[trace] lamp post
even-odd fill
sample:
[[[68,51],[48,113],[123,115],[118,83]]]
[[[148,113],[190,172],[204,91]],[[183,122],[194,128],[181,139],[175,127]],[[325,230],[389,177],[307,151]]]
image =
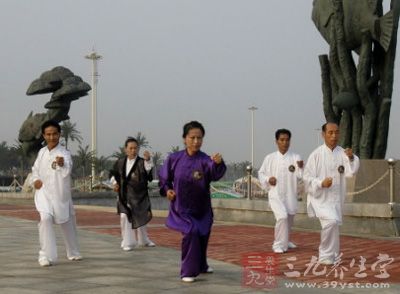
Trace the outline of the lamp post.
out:
[[[313,130],[317,131],[316,132],[317,136],[317,140],[316,143],[317,141],[317,145],[318,147],[321,143],[320,144],[321,134],[321,129],[319,128],[317,128]]]
[[[391,206],[391,210],[393,210],[395,203],[395,188],[394,171],[396,160],[392,158],[386,159],[389,166],[389,192],[390,200],[389,205]]]
[[[252,172],[254,165],[254,112],[259,108],[252,106],[248,108],[250,110],[251,114],[251,165],[246,167],[246,170],[248,174],[248,198],[246,199],[250,200],[252,191],[251,189],[252,181]]]
[[[98,60],[102,59],[102,56],[98,55],[93,49],[91,53],[85,56],[86,59],[92,60],[92,80],[91,111],[91,146],[92,156],[96,158],[97,152],[97,84],[98,80],[97,63]],[[95,176],[95,169],[94,162],[92,162],[92,171],[91,175],[93,183]]]
[[[254,163],[254,111],[258,109],[258,108],[253,106],[249,108],[248,108],[251,112],[251,165],[253,169]]]
[[[247,199],[250,200],[251,200],[252,190],[252,165],[248,165],[246,168],[247,176]]]

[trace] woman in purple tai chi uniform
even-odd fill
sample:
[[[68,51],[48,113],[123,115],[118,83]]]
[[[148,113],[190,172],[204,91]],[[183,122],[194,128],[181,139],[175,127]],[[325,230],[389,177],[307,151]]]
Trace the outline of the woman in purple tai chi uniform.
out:
[[[170,154],[160,170],[159,175],[160,193],[165,196],[170,200],[170,207],[166,225],[170,228],[181,232],[183,236],[181,248],[182,248],[181,279],[185,282],[193,282],[200,273],[212,273],[213,269],[207,265],[207,260],[206,253],[213,220],[213,214],[211,206],[210,189],[210,182],[219,180],[224,174],[226,170],[221,154],[217,153],[211,156],[200,151],[205,133],[204,127],[198,121],[192,121],[184,125],[183,130],[183,138],[186,149]]]

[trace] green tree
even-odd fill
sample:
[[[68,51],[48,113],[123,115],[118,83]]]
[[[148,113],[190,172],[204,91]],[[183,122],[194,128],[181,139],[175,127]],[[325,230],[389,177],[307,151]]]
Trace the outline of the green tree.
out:
[[[68,144],[69,140],[74,141],[72,142],[76,141],[79,143],[81,143],[83,138],[82,137],[76,127],[76,123],[71,123],[70,120],[66,120],[62,122],[61,127],[61,137],[62,137],[65,144],[65,146],[68,150]]]
[[[101,156],[98,158],[94,158],[94,162],[96,173],[96,174],[100,174],[103,171],[107,171],[111,169],[113,164],[112,160],[110,160],[110,157]]]
[[[118,151],[115,152],[110,156],[117,159],[121,159],[121,158],[125,157],[126,153],[125,152],[125,148],[124,146],[120,146],[118,150]]]
[[[150,146],[148,141],[147,140],[145,135],[140,132],[138,132],[136,136],[137,137],[135,137],[138,142],[138,147],[140,148],[144,147],[142,148],[149,148]]]
[[[84,177],[90,174],[91,172],[91,168],[92,164],[94,161],[94,154],[93,152],[89,150],[89,145],[87,145],[83,148],[80,144],[77,151],[77,154],[72,156],[73,162],[73,174],[76,176],[84,176]]]
[[[20,149],[19,149],[15,147],[11,147],[7,144],[8,143],[4,141],[0,143],[0,171],[4,174],[11,174],[15,173],[11,170],[18,170],[18,168],[16,168],[21,166],[21,162],[23,159],[22,155],[20,153]]]
[[[175,145],[177,146],[171,146],[171,152],[170,150],[169,154],[179,151],[180,149],[179,145]]]
[[[11,154],[15,161],[18,161],[19,165],[20,181],[22,185],[23,181],[23,180],[29,172],[30,167],[28,167],[28,164],[29,160],[24,152],[22,145],[19,141],[16,140],[15,143],[10,149]]]
[[[162,154],[161,152],[155,152],[152,156],[153,165],[154,165],[153,171],[154,175],[154,179],[157,179],[158,177],[158,172],[159,168],[162,164],[163,161]]]

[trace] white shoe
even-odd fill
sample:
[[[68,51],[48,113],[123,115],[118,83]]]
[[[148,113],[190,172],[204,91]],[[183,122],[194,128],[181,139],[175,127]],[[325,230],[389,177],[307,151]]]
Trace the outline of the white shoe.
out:
[[[148,243],[142,244],[138,244],[137,247],[156,247],[156,244],[154,242],[150,241]]]
[[[125,246],[121,248],[124,250],[122,251],[132,251],[133,249],[133,247],[129,246]]]
[[[183,277],[182,280],[184,282],[191,283],[195,281],[195,278],[193,277]]]
[[[297,248],[297,245],[292,242],[289,241],[288,244],[288,248],[291,249]]]
[[[209,266],[206,271],[206,273],[213,273],[214,271],[214,269],[213,268]]]
[[[83,259],[82,256],[78,255],[79,256],[71,256],[67,258],[71,261],[79,261]]]
[[[318,261],[319,264],[326,265],[333,265],[334,263],[333,261],[327,258],[328,259],[323,259]]]
[[[38,261],[40,265],[40,266],[45,267],[51,266],[51,262],[45,257],[41,257]]]
[[[156,247],[156,244],[150,240],[149,241],[147,244],[144,245],[147,247]]]
[[[285,252],[280,248],[275,248],[277,249],[273,249],[274,254],[275,253],[279,253],[280,254]]]

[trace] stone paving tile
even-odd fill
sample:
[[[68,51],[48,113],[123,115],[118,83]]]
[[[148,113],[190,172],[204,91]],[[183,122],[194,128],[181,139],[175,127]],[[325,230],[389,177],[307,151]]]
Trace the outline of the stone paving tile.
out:
[[[400,240],[395,238],[365,238],[349,236],[341,236],[341,243],[343,255],[342,264],[346,269],[338,268],[338,273],[343,270],[344,276],[341,282],[352,283],[352,282],[373,283],[381,282],[400,283]],[[241,266],[242,255],[249,252],[270,253],[273,239],[273,228],[254,225],[246,225],[218,222],[213,227],[208,250],[208,258],[223,261]],[[301,281],[317,283],[337,281],[334,277],[334,270],[327,278],[326,275],[316,276],[311,269],[307,274],[307,266],[313,255],[317,255],[320,236],[318,232],[294,231],[291,239],[300,247],[279,256],[279,275],[283,278],[287,277],[283,274],[290,271],[288,264],[293,265],[293,269],[301,274],[296,281]],[[106,234],[118,237],[114,241],[117,249],[120,241],[119,218],[114,212],[94,211],[86,209],[77,209],[77,221],[79,228],[98,233]],[[180,250],[181,234],[163,227],[164,218],[155,217],[149,225],[148,231],[151,239],[158,245]],[[32,205],[8,205],[0,204],[0,215],[38,221],[38,216]],[[394,262],[385,268],[390,275],[389,279],[378,279],[373,276],[379,274],[379,265],[374,272],[370,267],[376,260],[380,252],[394,258]],[[101,242],[90,240],[88,244],[100,252],[103,259],[94,258],[90,261],[94,264],[110,263],[114,266],[118,266],[119,261],[114,258],[107,259],[107,253],[113,256],[113,250],[107,251]],[[360,255],[366,259],[365,263],[367,278],[358,278],[354,277],[358,270]],[[175,290],[176,281],[165,281],[165,293],[179,293],[187,290],[180,288]],[[151,248],[141,248],[125,254],[122,258],[134,257],[136,262],[139,255]],[[88,292],[105,293],[96,291],[97,286],[92,286],[91,280],[81,281],[89,284]],[[191,293],[202,293],[208,285],[201,288],[191,287]],[[254,292],[254,289],[245,289],[238,284],[238,293]],[[11,267],[11,273],[16,275],[22,273]],[[66,289],[72,293],[81,293],[79,289]],[[391,289],[385,290],[379,289],[380,293],[390,293]],[[101,273],[101,269],[96,267],[90,270]],[[28,257],[21,252],[21,262]],[[174,265],[179,271],[179,257]],[[335,292],[348,293],[348,289],[339,290]],[[17,224],[22,227],[26,224],[22,220]],[[121,287],[119,293],[125,293],[125,288]],[[240,281],[240,277],[235,277],[236,284]],[[171,267],[170,263],[165,265],[160,264],[160,266]],[[159,253],[162,261],[162,249]],[[354,257],[354,266],[350,267]],[[142,279],[142,285],[148,287]],[[284,289],[284,294],[291,289]],[[2,259],[4,253],[0,252],[0,256]],[[353,289],[355,294],[359,289]],[[30,241],[37,242],[37,238]],[[324,269],[319,266],[318,271]],[[327,268],[328,273],[332,268]],[[90,252],[90,248],[86,249]]]

